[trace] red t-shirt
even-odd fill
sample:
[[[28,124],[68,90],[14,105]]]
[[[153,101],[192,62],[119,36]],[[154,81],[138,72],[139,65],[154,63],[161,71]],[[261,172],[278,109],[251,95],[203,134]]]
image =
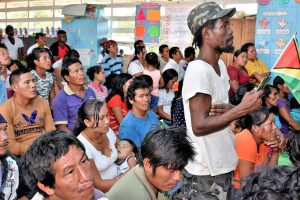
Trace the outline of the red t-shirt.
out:
[[[238,157],[239,160],[243,160],[248,161],[255,164],[254,171],[255,172],[263,171],[264,167],[263,165],[266,155],[268,155],[268,148],[265,144],[261,144],[258,150],[257,145],[257,144],[254,139],[252,134],[248,129],[244,129],[244,130],[236,134],[236,150]],[[239,175],[238,166],[237,166],[234,172],[234,187],[237,189],[241,188],[240,187],[240,182],[239,184],[240,179]]]
[[[69,51],[69,50],[65,44],[64,48],[62,48],[59,44],[58,46],[58,57],[61,59],[65,57],[65,56]]]
[[[121,97],[120,95],[116,94],[107,102],[107,106],[108,112],[110,119],[110,127],[116,134],[119,130],[119,125],[117,121],[116,120],[115,116],[113,115],[112,108],[114,107],[118,107],[122,109],[123,118],[124,117],[126,116],[128,112],[128,108],[127,107],[126,102],[122,102]]]
[[[228,66],[227,70],[231,81],[234,80],[238,81],[240,85],[245,83],[249,83],[250,82],[250,78],[247,73],[246,69],[245,68],[245,73],[242,72],[235,67],[231,66]],[[232,89],[230,87],[229,94],[230,97],[234,95],[234,93]]]

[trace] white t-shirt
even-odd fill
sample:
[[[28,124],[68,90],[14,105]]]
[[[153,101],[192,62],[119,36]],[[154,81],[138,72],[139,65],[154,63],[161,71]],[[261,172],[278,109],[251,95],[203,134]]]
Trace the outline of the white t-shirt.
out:
[[[39,47],[37,43],[34,44],[28,48],[27,53],[27,55],[31,53],[32,53],[32,52],[34,48],[38,48]],[[49,49],[50,48],[46,46],[42,47],[45,48]]]
[[[61,59],[57,60],[57,61],[53,63],[52,68],[54,69],[58,68],[61,69],[62,67],[62,63],[63,59]]]
[[[163,69],[163,72],[167,70],[168,69],[172,69],[176,70],[176,71],[178,74],[178,82],[182,80],[184,78],[185,72],[182,66],[176,63],[173,59],[169,59],[169,61],[165,66]]]
[[[88,158],[94,160],[96,166],[103,180],[108,179],[112,179],[118,176],[119,175],[118,173],[117,166],[115,163],[116,159],[117,161],[118,154],[115,146],[116,142],[116,137],[114,132],[111,129],[107,132],[107,136],[109,140],[109,144],[112,151],[110,157],[108,157],[104,155],[99,151],[81,134],[77,137],[83,144],[86,150],[86,155],[87,153]]]
[[[159,99],[158,106],[163,106],[163,111],[168,114],[171,115],[171,104],[173,99],[175,95],[173,90],[169,90],[169,92],[168,92],[164,89],[160,89],[159,92]]]
[[[132,75],[133,76],[135,74],[140,73],[144,71],[144,67],[143,66],[139,61],[140,60],[136,60],[132,61],[129,65],[128,69],[128,73]]]
[[[228,103],[229,101],[228,92],[230,87],[229,82],[229,77],[227,73],[226,67],[223,61],[219,59],[219,63],[221,76],[218,76],[212,66],[205,62],[200,60],[197,60],[190,62],[185,75],[182,94],[183,98],[184,110],[185,117],[188,136],[189,136],[196,151],[196,155],[194,161],[190,161],[185,168],[190,174],[201,176],[207,175],[214,176],[227,173],[235,170],[238,160],[235,148],[235,138],[229,126],[228,126],[221,130],[204,136],[195,136],[192,129],[190,110],[189,103],[189,99],[196,95],[197,93],[201,93],[210,95],[212,99],[212,104]]]
[[[18,50],[19,48],[23,48],[24,46],[23,41],[20,39],[16,37],[14,37],[15,41],[15,42],[14,46],[9,40],[8,37],[6,37],[2,39],[1,43],[5,44],[8,50],[10,58],[14,60],[19,60],[18,57]]]

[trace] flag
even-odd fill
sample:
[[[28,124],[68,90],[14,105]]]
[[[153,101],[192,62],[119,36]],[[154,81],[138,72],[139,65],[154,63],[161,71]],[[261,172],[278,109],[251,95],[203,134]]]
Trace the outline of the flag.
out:
[[[276,76],[280,76],[285,82],[292,93],[299,103],[300,101],[300,64],[299,49],[296,37],[296,33],[289,42],[282,53],[279,57],[277,61],[275,63],[271,71],[271,72],[276,74]]]

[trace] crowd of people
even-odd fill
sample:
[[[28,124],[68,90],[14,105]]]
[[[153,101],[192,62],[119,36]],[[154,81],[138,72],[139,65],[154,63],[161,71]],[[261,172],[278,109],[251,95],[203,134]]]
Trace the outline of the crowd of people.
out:
[[[238,49],[233,44],[233,32],[230,26],[230,19],[236,12],[235,8],[222,9],[216,2],[204,2],[193,9],[188,16],[187,23],[193,37],[193,45],[200,50],[198,57],[193,46],[184,49],[184,56],[179,47],[170,47],[166,44],[159,45],[159,53],[149,52],[143,40],[137,40],[134,44],[134,53],[129,59],[129,65],[125,66],[124,58],[118,51],[118,43],[113,40],[101,39],[99,45],[103,48],[98,57],[98,64],[90,67],[85,71],[78,52],[67,45],[67,33],[62,30],[58,31],[57,42],[47,47],[44,33],[37,33],[35,37],[36,43],[32,45],[24,56],[22,40],[14,36],[10,24],[6,28],[7,36],[0,42],[0,90],[0,199],[51,199],[103,199],[120,200],[159,199],[295,199],[299,198],[300,128],[300,106],[281,77],[274,77],[273,84],[266,85],[257,90],[257,86],[270,74],[269,70],[262,60],[257,59],[255,44],[247,43]],[[220,58],[221,53],[234,53],[232,64],[227,67]]]

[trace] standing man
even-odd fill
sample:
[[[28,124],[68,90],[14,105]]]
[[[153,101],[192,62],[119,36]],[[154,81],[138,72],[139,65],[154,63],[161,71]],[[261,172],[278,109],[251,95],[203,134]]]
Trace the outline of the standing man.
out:
[[[47,38],[46,40],[45,34],[40,32],[41,33],[36,33],[35,38],[36,43],[29,47],[27,51],[27,55],[31,53],[33,52],[31,51],[35,48],[39,48],[38,47],[42,48],[46,48],[48,49],[50,48],[46,46]]]
[[[235,143],[234,136],[229,126],[232,121],[250,112],[258,109],[261,104],[261,98],[262,92],[252,93],[246,93],[242,101],[238,106],[234,107],[228,104],[229,77],[224,62],[218,58],[224,52],[233,52],[233,32],[230,26],[229,19],[235,14],[236,8],[224,9],[214,2],[206,2],[192,9],[187,19],[189,28],[194,36],[193,43],[200,49],[200,53],[196,60],[189,63],[185,76],[182,95],[183,95],[184,111],[188,135],[191,139],[196,152],[195,160],[188,163],[183,173],[183,192],[184,198],[193,200],[220,199],[222,200],[229,199],[229,191],[233,181],[233,171],[235,170],[238,160],[235,149]],[[216,116],[209,114],[217,112]]]
[[[14,36],[14,30],[13,26],[9,25],[8,24],[5,30],[7,37],[3,38],[1,42],[1,43],[5,44],[9,52],[9,55],[12,60],[22,60],[24,56],[23,49],[24,45],[22,40],[17,37]]]
[[[37,95],[37,91],[36,87],[35,80],[31,73],[28,69],[17,69],[11,73],[9,80],[11,86],[14,92],[14,95],[0,106],[0,112],[3,116],[7,122],[7,129],[9,145],[8,146],[9,151],[13,154],[19,156],[23,155],[34,140],[47,131],[54,130],[55,128],[50,110],[49,103],[45,100]]]
[[[58,130],[64,131],[70,133],[71,133],[75,124],[77,117],[77,113],[79,108],[83,102],[89,99],[96,99],[95,92],[91,89],[85,87],[86,80],[84,70],[82,65],[79,59],[74,57],[66,57],[63,61],[61,72],[62,76],[67,83],[57,94],[54,98],[53,105],[53,113],[55,124]]]
[[[52,44],[50,48],[53,58],[54,62],[55,62],[60,59],[64,58],[67,53],[71,50],[70,46],[66,44],[67,40],[67,35],[65,31],[63,30],[59,30],[57,33],[58,41]]]

